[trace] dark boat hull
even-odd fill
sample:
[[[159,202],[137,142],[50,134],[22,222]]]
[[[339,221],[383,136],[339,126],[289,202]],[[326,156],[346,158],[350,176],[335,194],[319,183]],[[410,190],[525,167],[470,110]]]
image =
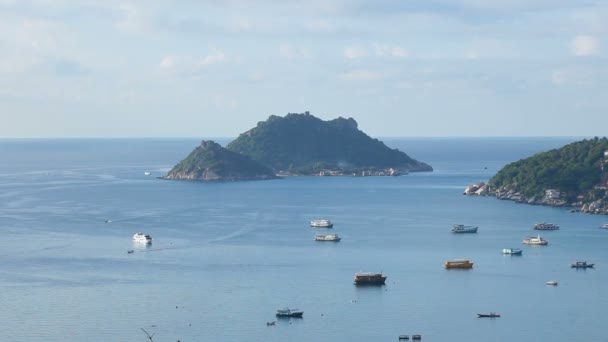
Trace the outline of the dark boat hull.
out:
[[[386,277],[384,277],[380,278],[371,280],[358,280],[354,281],[354,284],[358,286],[365,286],[369,285],[373,286],[374,285],[378,286],[385,285]]]
[[[498,314],[477,314],[478,316],[478,318],[497,318],[501,316]]]
[[[303,312],[298,312],[300,313],[282,314],[277,313],[276,316],[278,318],[302,318],[303,316]]]

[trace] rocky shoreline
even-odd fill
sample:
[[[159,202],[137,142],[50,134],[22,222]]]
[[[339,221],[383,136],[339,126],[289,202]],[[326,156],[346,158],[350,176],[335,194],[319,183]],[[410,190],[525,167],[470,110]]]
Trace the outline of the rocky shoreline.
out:
[[[578,198],[576,202],[569,202],[563,198],[559,191],[552,189],[546,189],[543,195],[528,197],[518,192],[506,187],[501,187],[494,189],[490,187],[490,185],[483,182],[477,182],[466,187],[462,195],[475,196],[491,196],[501,200],[508,200],[523,204],[538,205],[570,208],[570,212],[577,212],[602,215],[608,215],[608,201],[601,199],[593,201],[586,201],[582,198]]]

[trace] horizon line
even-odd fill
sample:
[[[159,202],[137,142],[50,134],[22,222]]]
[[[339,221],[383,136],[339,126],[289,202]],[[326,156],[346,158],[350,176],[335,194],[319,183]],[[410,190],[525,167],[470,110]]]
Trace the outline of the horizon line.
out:
[[[207,137],[185,136],[181,137],[177,136],[168,136],[164,137],[160,136],[118,136],[114,137],[92,136],[50,136],[48,137],[0,137],[0,140],[8,141],[9,140],[94,140],[112,140],[116,139],[135,140],[149,140],[153,139],[158,140],[201,139],[205,140],[222,139],[235,139],[238,137],[230,136],[211,136]],[[476,139],[499,138],[596,138],[594,137],[602,138],[607,136],[605,135],[514,135],[476,136],[447,135],[445,136],[370,136],[371,138],[384,139],[464,139]]]

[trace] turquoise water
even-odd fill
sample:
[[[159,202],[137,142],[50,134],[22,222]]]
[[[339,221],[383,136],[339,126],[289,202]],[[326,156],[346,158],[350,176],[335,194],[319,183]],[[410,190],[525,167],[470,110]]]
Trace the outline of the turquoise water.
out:
[[[196,140],[0,140],[0,259],[1,341],[147,341],[141,327],[154,334],[154,341],[391,341],[401,334],[421,334],[424,341],[606,341],[603,317],[608,303],[608,231],[597,229],[608,217],[574,214],[563,209],[523,205],[491,198],[464,197],[461,192],[467,184],[487,179],[508,162],[576,140],[572,138],[431,138],[427,139],[386,139],[388,144],[434,166],[437,171],[398,177],[345,178],[295,177],[274,181],[212,184],[155,180],[197,144]],[[541,233],[550,243],[548,247],[521,246],[522,239],[534,234],[533,223],[542,221],[560,223],[561,230]],[[313,242],[314,233],[329,231],[308,227],[309,220],[328,217],[336,224],[332,230],[343,238],[339,243]],[[386,286],[357,288],[351,283],[355,271],[383,272],[388,277]],[[304,319],[282,320],[267,328],[277,308],[288,306],[304,309]],[[444,270],[444,260],[467,257],[476,264],[471,271]],[[140,230],[154,237],[151,248],[134,248],[130,237]],[[454,223],[479,225],[479,234],[450,234]],[[578,259],[596,263],[596,269],[574,270],[568,266]],[[508,247],[523,248],[523,256],[503,256],[501,250]],[[476,313],[494,311],[503,315],[498,319],[476,319]],[[544,285],[547,280],[558,280],[557,288]]]

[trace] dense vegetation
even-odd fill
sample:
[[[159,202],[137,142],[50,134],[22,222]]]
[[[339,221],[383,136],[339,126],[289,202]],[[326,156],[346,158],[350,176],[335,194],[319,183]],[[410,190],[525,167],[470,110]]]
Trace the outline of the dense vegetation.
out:
[[[606,181],[608,177],[608,164],[604,166],[604,172],[601,167],[604,162],[604,152],[608,150],[608,138],[597,138],[572,143],[560,148],[537,154],[531,157],[509,164],[499,171],[489,182],[490,186],[495,189],[501,187],[505,187],[520,192],[527,196],[541,195],[547,189],[555,189],[566,194],[567,199],[572,200],[580,194],[592,193],[594,186]],[[604,196],[597,193],[595,197]]]
[[[242,134],[226,147],[230,150],[247,155],[253,159],[278,171],[288,171],[296,173],[309,173],[324,169],[335,169],[346,171],[365,169],[370,170],[388,168],[406,169],[410,171],[433,171],[430,166],[412,159],[406,154],[396,149],[391,149],[377,139],[373,139],[358,129],[356,121],[352,118],[346,119],[341,117],[330,121],[324,121],[305,112],[304,114],[289,114],[284,117],[270,116],[268,120],[261,122],[254,128]]]
[[[165,178],[172,179],[215,180],[257,179],[275,178],[273,171],[246,156],[228,150],[213,141],[203,141],[200,146],[196,147],[188,156],[174,167]]]

